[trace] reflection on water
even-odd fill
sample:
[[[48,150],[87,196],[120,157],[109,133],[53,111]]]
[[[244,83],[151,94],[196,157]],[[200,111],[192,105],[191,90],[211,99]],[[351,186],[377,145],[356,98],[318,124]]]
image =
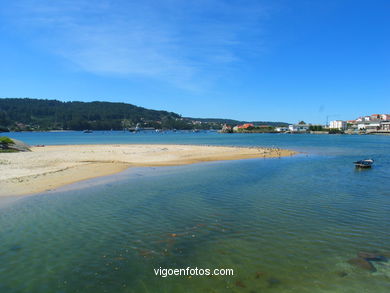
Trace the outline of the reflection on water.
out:
[[[371,261],[376,271],[372,272],[347,263],[361,251],[376,251],[390,258],[390,194],[389,189],[390,137],[316,136],[241,136],[238,144],[253,145],[278,145],[307,151],[307,155],[278,159],[258,159],[198,164],[188,166],[153,168],[138,168],[101,180],[96,179],[54,192],[25,198],[0,209],[0,292],[235,292],[389,292],[390,262]],[[185,268],[189,266],[201,268],[234,268],[234,277],[213,276],[205,277],[171,277],[163,278],[154,276],[153,268]],[[376,158],[373,170],[355,171],[352,161],[363,156]],[[203,137],[201,143],[235,144],[236,137],[210,134]],[[182,138],[181,143],[194,143],[191,139]]]

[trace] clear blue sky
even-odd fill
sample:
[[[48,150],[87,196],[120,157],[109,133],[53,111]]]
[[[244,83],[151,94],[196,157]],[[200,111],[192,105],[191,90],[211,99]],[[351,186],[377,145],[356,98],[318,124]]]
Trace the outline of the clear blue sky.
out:
[[[301,120],[314,123],[324,123],[327,115],[332,119],[351,119],[364,114],[390,112],[390,0],[271,0],[267,1],[199,0],[132,1],[124,0],[15,0],[2,2],[0,10],[0,97],[24,97],[89,101],[97,100],[126,102],[149,108],[174,111],[184,116],[295,122]]]

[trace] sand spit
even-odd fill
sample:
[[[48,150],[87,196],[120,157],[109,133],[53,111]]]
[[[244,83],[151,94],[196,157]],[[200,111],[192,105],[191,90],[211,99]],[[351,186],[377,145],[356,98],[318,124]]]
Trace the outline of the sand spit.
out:
[[[253,158],[269,158],[295,155],[294,151],[270,148],[252,148],[192,145],[149,145],[121,144],[119,145],[71,145],[36,147],[31,148],[32,152],[8,153],[0,153],[0,196],[14,196],[31,194],[53,189],[65,185],[92,178],[114,174],[133,166],[165,166],[180,165],[219,160],[233,160]]]

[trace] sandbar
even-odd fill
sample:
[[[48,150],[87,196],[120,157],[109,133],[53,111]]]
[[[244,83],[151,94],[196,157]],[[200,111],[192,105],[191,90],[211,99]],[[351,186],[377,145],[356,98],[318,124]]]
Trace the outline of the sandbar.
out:
[[[161,145],[153,144],[149,145],[133,144],[113,144],[111,145],[62,145],[38,147],[32,147],[30,152],[8,153],[0,153],[0,197],[25,195],[38,193],[57,188],[69,184],[92,178],[115,174],[131,167],[154,166],[169,166],[189,164],[211,161],[248,159],[253,158],[270,158],[296,155],[294,151],[276,148],[246,147],[207,146],[197,145]]]

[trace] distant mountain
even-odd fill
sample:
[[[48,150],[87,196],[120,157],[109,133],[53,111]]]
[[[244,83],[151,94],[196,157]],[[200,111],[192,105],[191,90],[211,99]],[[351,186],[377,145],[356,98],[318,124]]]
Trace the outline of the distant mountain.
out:
[[[77,102],[79,101],[65,102],[55,100],[20,98],[0,98],[0,131],[11,130],[15,131],[24,130],[83,130],[87,129],[96,130],[119,130],[136,126],[138,124],[142,127],[152,127],[160,129],[220,129],[224,123],[235,125],[247,122],[228,119],[221,119],[183,118],[178,114],[173,112],[152,110],[125,103],[101,102]],[[283,126],[288,124],[281,122],[257,122],[254,124],[265,124],[275,126]]]

